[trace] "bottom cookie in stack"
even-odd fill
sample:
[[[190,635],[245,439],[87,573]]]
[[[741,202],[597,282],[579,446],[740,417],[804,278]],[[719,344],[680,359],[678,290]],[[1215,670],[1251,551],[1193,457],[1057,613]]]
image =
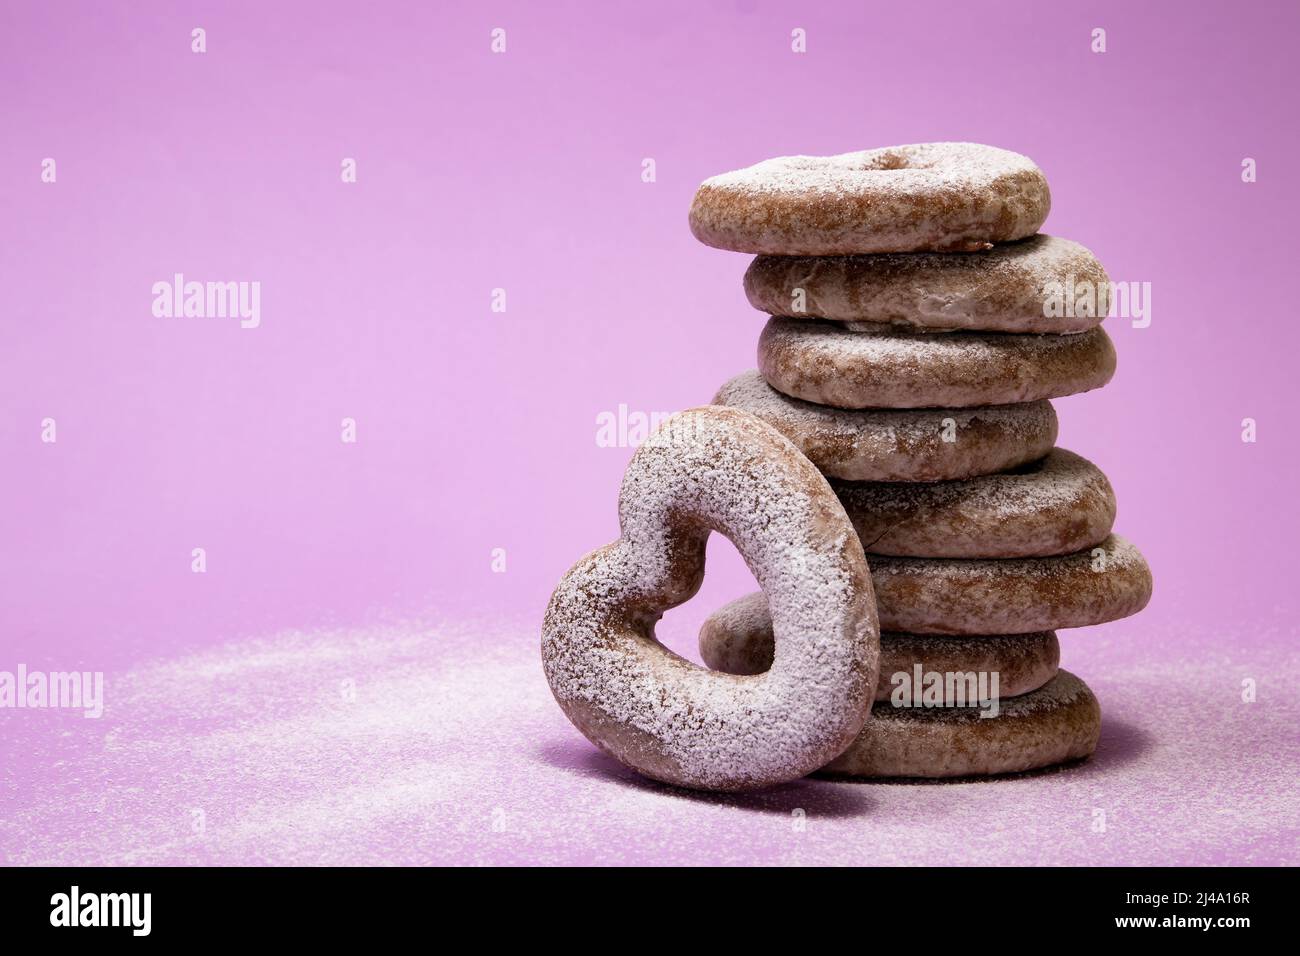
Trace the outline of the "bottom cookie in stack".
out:
[[[823,769],[822,773],[868,779],[901,777],[942,778],[995,775],[1037,769],[1090,756],[1100,736],[1100,706],[1084,682],[1060,668],[1056,629],[1103,623],[1137,613],[1149,600],[1153,581],[1145,561],[1132,544],[1110,533],[1115,513],[1113,492],[1101,472],[1083,458],[1058,448],[1039,461],[1007,473],[940,483],[835,483],[835,488],[868,553],[882,631],[880,677],[871,719],[852,746]],[[700,652],[709,668],[735,674],[762,674],[772,663],[774,648],[771,624],[761,592],[728,604],[711,615],[700,631]]]
[[[1009,635],[949,637],[881,632],[881,672],[872,717],[851,746],[821,770],[822,774],[860,778],[943,778],[996,775],[1032,770],[1091,756],[1100,736],[1100,703],[1078,677],[1058,668],[1059,646],[1053,631]],[[774,647],[771,624],[761,592],[728,604],[709,617],[700,631],[700,654],[711,669],[734,674],[762,674],[771,664]]]
[[[1001,701],[998,714],[989,718],[975,708],[897,708],[887,704],[873,706],[871,719],[851,747],[819,772],[829,775],[857,778],[945,778],[996,775],[1038,769],[1092,756],[1100,736],[1101,709],[1096,697],[1081,679],[1061,669],[1048,683],[1035,691]]]

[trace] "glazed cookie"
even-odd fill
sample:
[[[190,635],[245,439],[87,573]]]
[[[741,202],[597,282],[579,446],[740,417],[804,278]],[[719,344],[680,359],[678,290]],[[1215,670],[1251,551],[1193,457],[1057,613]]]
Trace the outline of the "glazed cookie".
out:
[[[958,409],[878,410],[840,410],[790,398],[770,387],[755,369],[726,382],[714,399],[715,404],[735,407],[753,413],[780,430],[826,475],[853,481],[928,482],[966,478],[1011,469],[1042,457],[1052,448],[1057,436],[1058,421],[1051,405],[1045,401],[1020,404]]]
[[[1030,693],[1001,702],[997,716],[981,717],[981,711],[969,708],[899,708],[885,702],[877,704],[865,729],[848,749],[823,768],[824,775],[865,779],[892,778],[947,778],[1003,774],[1038,769],[1093,755],[1101,732],[1101,707],[1089,687],[1072,673],[1061,669],[1046,685]]]
[[[1116,515],[1116,499],[1107,477],[1090,461],[1058,447],[1040,459],[1006,472],[963,480],[921,484],[913,482],[831,482],[868,554],[938,558],[1013,558],[1061,555],[1088,549],[1107,539]]]
[[[879,639],[870,577],[858,538],[825,479],[794,446],[763,421],[735,409],[708,406],[673,416],[636,451],[627,467],[619,499],[620,539],[582,558],[563,578],[550,600],[543,625],[542,652],[545,673],[554,696],[570,720],[598,747],[649,777],[681,786],[713,790],[752,789],[794,780],[829,761],[856,737],[869,713],[877,678]],[[774,665],[763,676],[741,677],[710,672],[672,653],[655,639],[655,624],[664,611],[689,599],[701,585],[709,530],[718,530],[733,542],[756,577],[771,608],[776,649]]]
[[[1027,632],[1094,625],[1127,617],[1145,608],[1152,591],[1152,576],[1144,558],[1129,541],[1113,534],[1095,548],[1057,557],[982,560],[872,556],[870,566],[882,628],[923,634],[972,635]]]
[[[924,253],[859,256],[757,256],[743,278],[747,298],[755,308],[773,315],[834,320],[867,328],[892,325],[927,330],[979,330],[1014,333],[1076,333],[1100,325],[1110,308],[1110,288],[1107,273],[1089,250],[1076,242],[1044,234],[1000,246],[984,253]]]
[[[879,677],[875,695],[877,701],[888,700],[897,683],[895,675],[905,673],[910,678],[919,664],[924,672],[998,674],[997,697],[1008,698],[1041,688],[1058,672],[1059,644],[1053,631],[987,636],[924,636],[882,631]],[[708,616],[699,633],[700,656],[709,668],[729,674],[748,675],[765,673],[772,665],[774,645],[771,620],[763,593],[757,592],[723,606]],[[955,706],[959,701],[944,698],[944,706]]]
[[[758,353],[759,369],[772,388],[805,401],[842,408],[895,408],[962,407],[1026,402],[1070,395],[1102,386],[1112,378],[1116,364],[1115,348],[1101,327],[1073,335],[1026,335],[968,332],[932,333],[894,330],[854,331],[836,323],[774,317],[769,320],[760,337]]]
[[[989,146],[969,143],[930,143],[885,148],[825,157],[794,156],[777,158],[708,179],[697,190],[688,219],[695,238],[715,248],[760,254],[834,256],[855,254],[927,251],[973,251],[1035,234],[1050,210],[1050,195],[1045,175],[1026,156]]]

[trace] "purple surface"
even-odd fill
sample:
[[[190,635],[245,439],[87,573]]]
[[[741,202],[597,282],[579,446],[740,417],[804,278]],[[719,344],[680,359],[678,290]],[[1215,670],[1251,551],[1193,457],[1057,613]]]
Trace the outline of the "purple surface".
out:
[[[1110,625],[1066,647],[1065,665],[1088,679],[1104,703],[1100,751],[1086,764],[1049,773],[973,783],[867,784],[810,780],[755,795],[700,795],[647,782],[600,754],[574,731],[551,700],[535,659],[535,630],[526,624],[407,622],[350,631],[286,634],[216,647],[134,670],[113,680],[112,703],[101,721],[66,718],[29,751],[28,793],[0,824],[0,841],[12,863],[325,863],[753,863],[1120,864],[1298,863],[1295,684],[1300,672],[1280,646],[1253,656],[1249,665],[1222,646],[1225,631],[1155,633],[1135,623]],[[1259,683],[1258,701],[1243,703],[1240,682],[1253,675]]]
[[[0,273],[8,302],[0,333],[0,439],[7,507],[0,509],[0,668],[105,671],[105,717],[0,708],[0,858],[12,862],[621,860],[1047,862],[1296,862],[1295,435],[1297,327],[1289,287],[1297,209],[1294,4],[993,4],[658,4],[650,8],[323,4],[7,4],[0,13]],[[690,195],[703,177],[777,154],[817,153],[938,139],[983,141],[1030,154],[1048,174],[1055,202],[1045,230],[1088,244],[1117,281],[1152,283],[1151,327],[1110,319],[1120,370],[1106,389],[1057,402],[1062,443],[1105,469],[1120,498],[1117,531],[1141,546],[1156,572],[1156,597],[1137,619],[1062,636],[1063,663],[1097,690],[1107,721],[1096,760],[1059,774],[951,786],[871,786],[811,782],[753,798],[701,798],[661,790],[600,759],[550,701],[537,660],[537,627],[549,591],[575,558],[617,535],[615,499],[630,448],[597,445],[597,415],[674,410],[706,402],[720,383],[751,365],[762,318],[743,301],[744,257],[700,247],[685,226]],[[261,325],[152,316],[152,284],[179,272],[197,280],[261,282]],[[753,587],[734,552],[716,540],[704,592],[665,621],[668,641],[682,650],[705,613]],[[507,53],[489,52],[491,28],[507,29]],[[1092,28],[1107,29],[1108,53],[1089,52]],[[207,29],[208,53],[189,52],[193,27]],[[341,418],[357,419],[358,442],[340,442]],[[790,52],[792,28],[807,29],[808,53]],[[357,159],[358,182],[340,182],[342,158]],[[1258,183],[1240,181],[1243,158],[1258,161]],[[194,547],[207,549],[207,573],[190,572]],[[40,441],[44,418],[57,419],[58,442]],[[57,183],[40,182],[44,158],[57,160]],[[1258,420],[1258,442],[1240,440],[1245,417]],[[492,572],[492,548],[506,549],[507,572]],[[1241,702],[1242,679],[1257,681],[1258,700]],[[507,290],[507,312],[490,310],[494,288]],[[657,182],[640,181],[645,157],[656,159]]]

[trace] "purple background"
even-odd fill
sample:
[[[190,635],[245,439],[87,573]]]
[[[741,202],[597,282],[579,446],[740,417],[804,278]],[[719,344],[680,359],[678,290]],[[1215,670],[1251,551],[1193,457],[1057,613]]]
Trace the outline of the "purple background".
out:
[[[285,860],[336,861],[308,828],[255,801],[294,764],[307,801],[336,788],[340,769],[375,782],[438,758],[441,776],[473,764],[465,784],[407,808],[409,819],[481,820],[488,799],[524,832],[510,801],[526,791],[551,814],[547,840],[486,841],[476,823],[413,835],[383,813],[347,828],[347,860],[860,861],[887,837],[895,860],[948,862],[944,827],[967,833],[977,804],[989,834],[982,862],[1296,862],[1294,498],[1297,328],[1287,278],[1294,273],[1296,12],[1294,4],[1052,3],[782,4],[601,4],[6,4],[0,12],[0,276],[8,299],[0,332],[0,441],[6,496],[0,519],[0,667],[105,670],[109,713],[99,722],[48,712],[0,711],[0,861],[253,862],[269,842]],[[751,365],[761,322],[739,285],[748,258],[700,246],[685,225],[691,194],[704,177],[779,154],[822,153],[931,140],[983,141],[1029,154],[1048,174],[1055,204],[1045,230],[1089,245],[1116,280],[1153,284],[1151,327],[1110,319],[1120,369],[1105,390],[1058,401],[1062,443],[1108,473],[1121,502],[1117,530],[1141,546],[1156,573],[1156,597],[1139,618],[1062,636],[1064,664],[1096,687],[1111,721],[1096,761],[1071,773],[952,788],[858,787],[813,782],[756,800],[699,800],[639,786],[597,757],[549,700],[536,658],[537,625],[551,588],[576,557],[617,536],[616,491],[631,449],[596,446],[598,413],[670,411],[707,402],[722,381]],[[466,727],[444,716],[374,734],[356,752],[324,751],[308,733],[277,762],[258,763],[250,742],[202,757],[187,741],[277,738],[275,700],[294,702],[306,727],[340,673],[364,691],[391,673],[392,626],[421,642],[409,665],[449,702],[497,667],[500,705]],[[178,271],[192,279],[261,281],[261,324],[152,317],[152,284]],[[285,632],[352,634],[389,634],[325,672],[310,639],[270,686],[238,682],[202,710],[216,672]],[[687,654],[702,616],[752,586],[733,550],[715,537],[703,594],[665,619],[665,640]],[[767,845],[752,828],[790,800],[825,818],[827,844]],[[1157,830],[1088,839],[1089,808],[1124,802]],[[583,787],[609,821],[607,837],[556,818]],[[1077,818],[1053,825],[1064,787],[1085,790]],[[206,843],[184,837],[192,805],[209,807]],[[234,841],[231,826],[264,819],[262,843]],[[933,814],[889,816],[923,792]],[[1239,701],[1242,676],[1260,682],[1256,704]],[[192,676],[179,685],[153,680],[164,665]],[[191,548],[207,549],[208,573],[190,573]],[[358,443],[340,442],[341,418],[358,420]],[[507,53],[489,52],[491,28],[507,29]],[[1258,443],[1240,441],[1242,418],[1258,419]],[[808,53],[790,52],[792,28],[807,29]],[[358,183],[340,182],[342,158],[357,159]],[[1242,158],[1258,160],[1259,182],[1241,182]],[[1092,28],[1107,29],[1108,52],[1090,52]],[[57,444],[39,440],[44,417],[58,420]],[[207,53],[189,51],[194,26],[207,29]],[[43,158],[57,160],[57,184],[40,182]],[[495,547],[507,549],[507,573],[490,569]],[[504,315],[489,308],[496,287],[508,292]],[[645,157],[656,160],[657,182],[640,181]],[[390,687],[384,717],[407,698]],[[514,789],[483,797],[486,780]]]

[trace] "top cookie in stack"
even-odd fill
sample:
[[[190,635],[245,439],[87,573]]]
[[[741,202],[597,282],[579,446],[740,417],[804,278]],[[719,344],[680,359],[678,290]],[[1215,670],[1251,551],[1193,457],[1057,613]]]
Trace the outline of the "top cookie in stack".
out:
[[[780,157],[707,179],[698,190],[689,216],[693,234],[705,244],[732,251],[783,256],[831,256],[908,252],[972,252],[1036,234],[1051,208],[1050,192],[1044,174],[1025,156],[993,147],[967,143],[936,143],[883,148],[828,157]]]

